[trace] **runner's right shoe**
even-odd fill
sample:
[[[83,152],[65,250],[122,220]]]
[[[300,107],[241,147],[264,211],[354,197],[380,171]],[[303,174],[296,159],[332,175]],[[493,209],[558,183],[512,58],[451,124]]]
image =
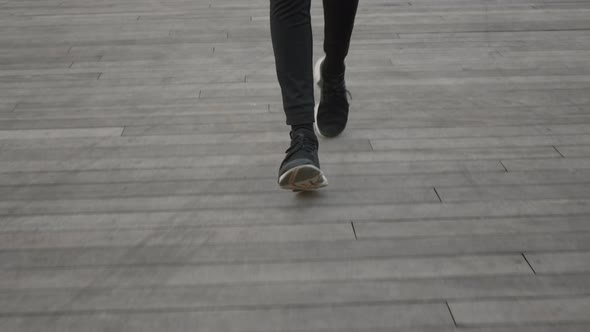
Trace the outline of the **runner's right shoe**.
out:
[[[278,181],[280,188],[296,191],[309,191],[318,189],[327,186],[328,182],[320,168],[318,153],[318,142],[314,133],[304,129],[291,132],[291,145],[286,152],[286,156],[280,167]]]

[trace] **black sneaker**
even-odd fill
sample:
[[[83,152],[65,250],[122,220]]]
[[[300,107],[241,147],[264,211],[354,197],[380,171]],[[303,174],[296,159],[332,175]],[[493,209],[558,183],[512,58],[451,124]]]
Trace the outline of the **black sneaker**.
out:
[[[349,112],[348,92],[345,84],[344,73],[333,77],[329,77],[322,74],[322,67],[325,57],[317,61],[314,70],[314,77],[320,90],[320,102],[316,105],[315,112],[316,119],[315,126],[317,132],[323,136],[328,137],[335,137],[342,133],[346,126]]]
[[[318,154],[318,142],[313,132],[306,130],[299,130],[295,132],[291,132],[291,145],[286,152],[287,154],[280,167],[278,183],[281,188],[296,191],[308,191],[318,189],[327,186],[328,183],[326,178],[320,169]]]

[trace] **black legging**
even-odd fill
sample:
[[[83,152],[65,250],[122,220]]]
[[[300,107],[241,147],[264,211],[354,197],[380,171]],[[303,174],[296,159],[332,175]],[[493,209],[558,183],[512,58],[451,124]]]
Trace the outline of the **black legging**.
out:
[[[288,125],[294,125],[314,123],[313,64],[313,48],[310,12],[311,0],[270,0],[271,24],[271,34],[279,83],[281,87],[284,107]],[[349,45],[359,0],[323,0],[325,23],[325,30],[324,51],[326,55],[324,70],[328,73],[338,74],[344,72],[344,60],[348,53]]]

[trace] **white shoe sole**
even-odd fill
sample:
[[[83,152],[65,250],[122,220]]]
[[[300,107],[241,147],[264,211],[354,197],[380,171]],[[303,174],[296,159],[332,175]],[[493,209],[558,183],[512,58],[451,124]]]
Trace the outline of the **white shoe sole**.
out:
[[[310,191],[319,189],[327,186],[328,182],[322,171],[318,168],[312,165],[302,165],[294,168],[288,171],[279,178],[279,186],[283,189],[298,191]]]
[[[317,61],[314,67],[314,82],[316,86],[318,86],[320,92],[320,96],[314,107],[314,118],[315,120],[314,125],[314,129],[317,135],[322,137],[326,137],[320,131],[318,126],[317,125],[317,116],[319,109],[319,102],[321,99],[321,88],[320,84],[321,76],[321,65],[326,57],[324,56]]]

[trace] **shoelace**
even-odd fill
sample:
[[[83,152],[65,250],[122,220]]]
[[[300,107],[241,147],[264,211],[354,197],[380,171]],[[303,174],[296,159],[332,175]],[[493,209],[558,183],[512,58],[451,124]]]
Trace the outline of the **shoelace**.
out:
[[[291,155],[297,152],[298,151],[303,150],[310,153],[314,151],[317,147],[317,143],[313,140],[305,135],[300,134],[295,136],[292,140],[291,145],[286,151],[287,154]]]
[[[349,90],[346,88],[344,79],[340,77],[336,77],[338,78],[330,79],[328,84],[326,84],[326,80],[322,80],[321,84],[322,86],[322,97],[326,96],[327,97],[331,97],[343,95],[347,95],[352,100],[352,96]]]

